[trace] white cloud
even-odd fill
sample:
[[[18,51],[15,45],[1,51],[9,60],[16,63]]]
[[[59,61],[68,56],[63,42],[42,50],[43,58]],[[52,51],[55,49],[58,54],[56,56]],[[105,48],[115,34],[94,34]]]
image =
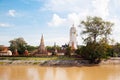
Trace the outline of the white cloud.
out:
[[[75,1],[71,0],[48,0],[45,2],[44,9],[49,10],[53,12],[57,12],[58,14],[54,14],[51,21],[47,24],[54,26],[61,26],[61,24],[68,25],[68,24],[72,24],[74,23],[75,25],[79,25],[81,20],[84,19],[85,19],[86,16],[99,16],[103,18],[105,18],[109,17],[109,1],[111,0],[91,0],[93,1],[87,0],[73,0]],[[63,16],[61,15],[62,16],[57,15],[60,13],[64,14],[64,18],[60,18]]]
[[[65,19],[61,18],[56,14],[53,14],[53,16],[52,21],[47,24],[50,26],[54,26],[52,27],[56,26],[54,27],[59,26],[64,23]]]
[[[7,23],[0,23],[0,27],[10,27],[13,26]]]
[[[120,19],[116,17],[113,17],[110,21],[114,23],[112,34],[112,36],[111,36],[116,42],[120,42],[120,26],[119,28],[120,24]]]
[[[16,13],[16,11],[14,10],[9,10],[8,13],[9,16],[15,17]]]
[[[43,8],[45,10],[49,10],[53,12],[69,14],[72,13],[80,14],[84,13],[88,15],[88,14],[93,16],[97,15],[98,16],[104,17],[109,16],[109,4],[110,0],[73,0],[75,1],[71,0],[46,0],[45,4]],[[86,12],[88,13],[85,13]]]
[[[78,25],[80,22],[80,15],[75,13],[70,13],[72,14],[68,14],[68,21],[73,24]]]
[[[49,23],[48,21],[48,26],[55,27],[60,27],[63,26],[61,27],[66,26],[71,27],[72,24],[74,24],[76,28],[80,23],[80,21],[84,19],[88,14],[88,12],[86,11],[84,12],[79,14],[75,13],[70,13],[64,18],[63,18],[56,14],[53,14],[52,19]]]
[[[92,3],[94,9],[93,14],[94,12],[94,15],[103,17],[104,18],[109,16],[109,1],[111,0],[93,0]]]

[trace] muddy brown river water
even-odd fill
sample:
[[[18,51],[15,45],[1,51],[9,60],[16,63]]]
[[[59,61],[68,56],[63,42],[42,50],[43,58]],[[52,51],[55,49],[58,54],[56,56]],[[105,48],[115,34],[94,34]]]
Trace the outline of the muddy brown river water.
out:
[[[94,66],[90,66],[74,67],[48,67],[32,66],[15,66],[11,65],[13,66],[0,66],[0,80],[120,80],[120,65],[110,65]]]

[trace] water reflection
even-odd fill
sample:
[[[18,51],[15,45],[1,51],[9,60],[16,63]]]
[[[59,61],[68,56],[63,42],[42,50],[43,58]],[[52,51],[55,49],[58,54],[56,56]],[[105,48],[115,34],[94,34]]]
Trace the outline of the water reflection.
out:
[[[47,67],[46,72],[44,76],[44,80],[50,80],[48,79],[54,80],[54,72],[53,68],[48,68]]]
[[[85,67],[61,67],[63,68],[59,67],[47,67],[31,66],[0,66],[0,80],[120,80],[120,75],[119,77],[120,73],[120,65],[108,65],[106,66],[101,66]]]
[[[120,66],[114,65],[114,69],[111,68],[112,72],[109,76],[108,79],[109,80],[120,80]]]
[[[40,80],[40,78],[39,73],[37,68],[28,68],[27,71],[28,80]]]
[[[55,79],[53,80],[68,80],[67,76],[68,78],[68,76],[65,69],[61,68],[56,68],[55,72],[54,76],[55,74]]]

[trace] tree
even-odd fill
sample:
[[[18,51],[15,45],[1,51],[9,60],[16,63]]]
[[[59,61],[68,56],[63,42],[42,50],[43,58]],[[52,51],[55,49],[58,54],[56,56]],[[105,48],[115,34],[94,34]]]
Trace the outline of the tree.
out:
[[[80,23],[84,25],[84,31],[83,29],[82,34],[86,34],[88,36],[83,40],[86,42],[92,42],[96,43],[97,41],[98,39],[98,41],[102,39],[105,39],[106,42],[108,38],[109,33],[110,35],[111,33],[112,28],[111,28],[113,25],[114,24],[108,21],[103,21],[103,19],[99,17],[87,17],[87,20],[85,21],[83,21]]]
[[[108,40],[109,36],[111,33],[112,27],[113,25],[114,24],[108,21],[104,21],[102,18],[98,17],[87,17],[87,18],[86,20],[81,22],[81,24],[85,25],[83,26],[84,28],[82,32],[82,34],[86,36],[87,37],[83,38],[86,45],[87,46],[83,46],[81,49],[81,53],[82,57],[87,58],[85,59],[89,59],[92,61],[90,62],[95,62],[95,63],[100,61],[102,58],[106,58],[108,51],[107,53],[108,49],[107,51],[108,47]]]
[[[17,48],[17,50],[19,54],[23,54],[24,50],[25,51],[27,44],[24,39],[20,37],[21,38],[17,38],[9,41],[10,45],[10,48],[13,53]]]
[[[66,49],[65,55],[68,56],[70,56],[72,51],[71,47],[68,46]]]
[[[4,50],[4,46],[2,45],[0,45],[0,51]]]
[[[34,46],[28,45],[27,44],[26,49],[31,52],[37,49],[38,47],[39,46]]]
[[[113,48],[114,52],[112,56],[117,57],[115,56],[120,56],[120,43],[116,43]]]

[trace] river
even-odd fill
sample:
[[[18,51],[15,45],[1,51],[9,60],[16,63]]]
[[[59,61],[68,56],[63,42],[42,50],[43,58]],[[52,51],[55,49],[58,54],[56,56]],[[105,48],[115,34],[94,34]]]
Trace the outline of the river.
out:
[[[32,66],[0,66],[0,80],[120,80],[120,65],[103,65],[101,66],[90,66],[74,67],[48,67]]]

